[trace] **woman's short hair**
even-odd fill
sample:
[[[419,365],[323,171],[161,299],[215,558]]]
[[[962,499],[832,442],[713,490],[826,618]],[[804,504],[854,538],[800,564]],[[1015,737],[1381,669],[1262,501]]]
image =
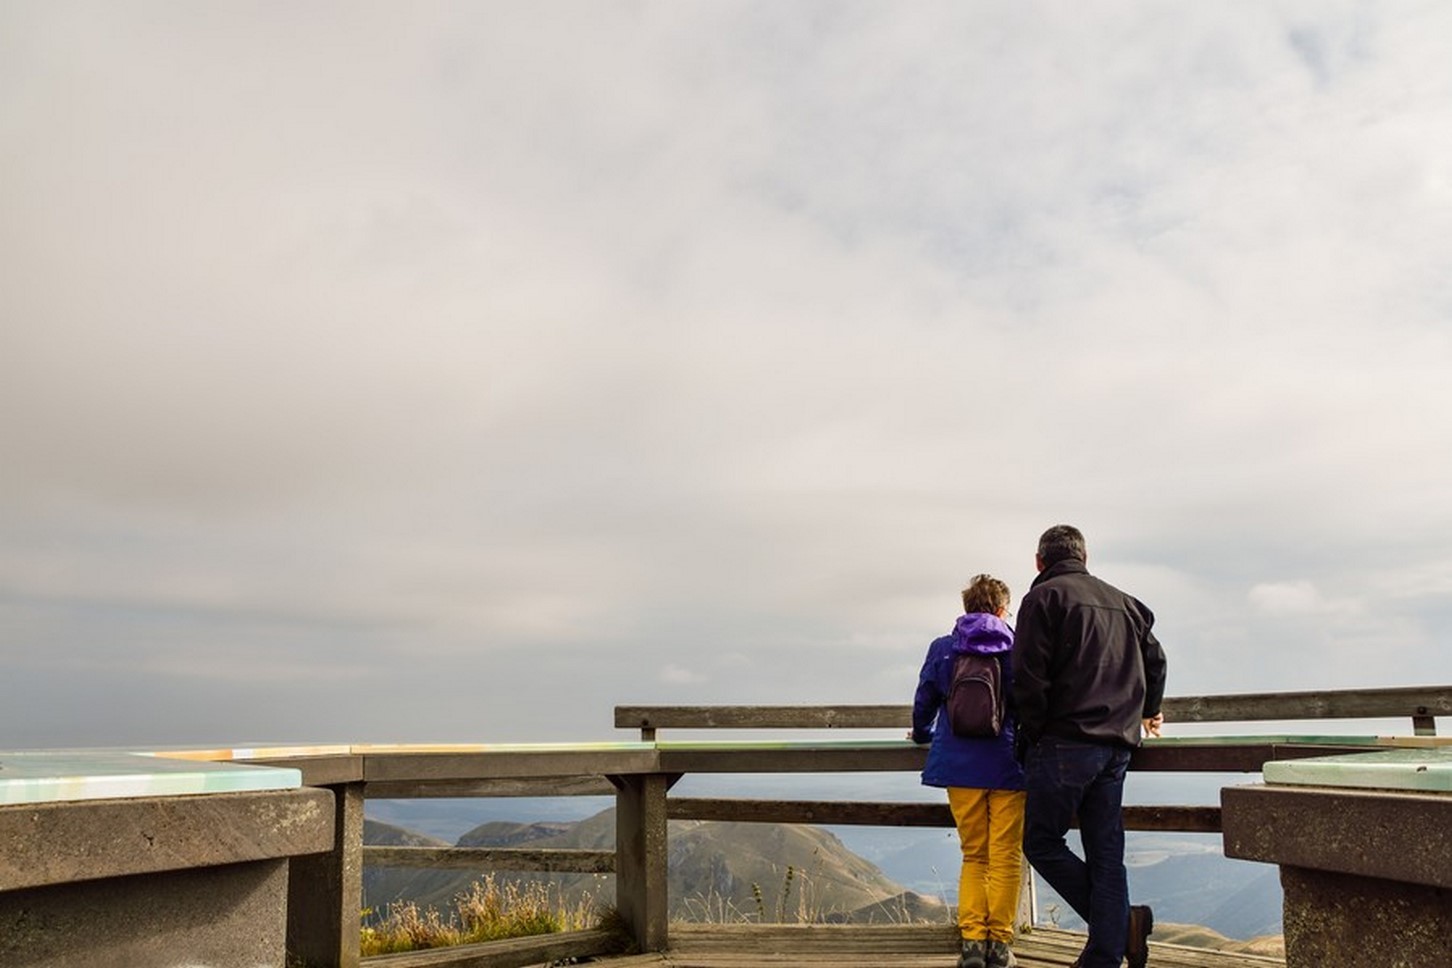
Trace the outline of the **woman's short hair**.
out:
[[[973,578],[968,586],[962,592],[962,600],[965,613],[980,613],[995,614],[1008,607],[1012,595],[1006,583],[987,574],[979,574]]]

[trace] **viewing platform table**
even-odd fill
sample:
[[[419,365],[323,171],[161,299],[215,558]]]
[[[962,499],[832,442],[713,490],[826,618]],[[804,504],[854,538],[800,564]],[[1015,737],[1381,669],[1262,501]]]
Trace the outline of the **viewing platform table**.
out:
[[[290,865],[295,858],[327,855],[335,838],[334,796],[327,790],[302,787],[302,772],[296,768],[191,761],[158,754],[118,751],[0,752],[0,965],[10,968],[85,968],[98,964],[150,966],[191,964],[222,968],[283,964]]]
[[[1452,888],[1452,748],[1432,745],[1264,764],[1265,783],[1222,789],[1225,856],[1279,865],[1284,893],[1284,924],[1289,968],[1309,968],[1341,961],[1344,953],[1369,938],[1386,938],[1400,965],[1452,966],[1452,907],[1446,900]]]

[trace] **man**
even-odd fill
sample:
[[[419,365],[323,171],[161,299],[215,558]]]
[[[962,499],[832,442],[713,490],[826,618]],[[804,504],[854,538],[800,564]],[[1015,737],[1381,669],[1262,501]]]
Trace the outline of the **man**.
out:
[[[1088,942],[1074,965],[1080,968],[1118,968],[1127,956],[1131,968],[1145,968],[1152,917],[1149,907],[1129,905],[1121,809],[1124,777],[1131,753],[1145,733],[1159,736],[1166,671],[1165,654],[1152,632],[1153,614],[1142,603],[1088,573],[1085,540],[1078,528],[1059,524],[1041,536],[1035,561],[1039,574],[1022,601],[1013,652],[1014,696],[1026,760],[1025,856],[1051,887],[1088,923]],[[1071,852],[1064,838],[1076,815],[1085,859]]]

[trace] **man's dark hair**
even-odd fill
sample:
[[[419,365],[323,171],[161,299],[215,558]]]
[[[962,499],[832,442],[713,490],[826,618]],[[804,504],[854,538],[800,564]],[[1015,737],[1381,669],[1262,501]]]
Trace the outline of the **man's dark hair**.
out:
[[[1082,562],[1087,560],[1086,544],[1082,532],[1070,525],[1056,525],[1045,531],[1039,541],[1037,553],[1045,568],[1060,561],[1070,559]]]

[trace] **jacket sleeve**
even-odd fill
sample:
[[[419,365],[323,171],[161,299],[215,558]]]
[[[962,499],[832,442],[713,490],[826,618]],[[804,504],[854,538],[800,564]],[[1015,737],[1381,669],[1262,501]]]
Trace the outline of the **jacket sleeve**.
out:
[[[1021,606],[1012,653],[1012,695],[1020,731],[1024,740],[1033,743],[1043,734],[1048,715],[1049,670],[1052,646],[1051,632],[1047,614],[1042,598],[1026,598]]]
[[[912,742],[920,744],[928,744],[932,738],[932,728],[943,699],[941,691],[936,681],[933,649],[930,647],[921,671],[917,688],[914,698],[912,718]]]
[[[1012,722],[1017,722],[1017,705],[1013,691],[1014,687],[1013,656],[1011,652],[998,656],[1002,679],[1002,688],[1005,711],[1007,718]]]
[[[1146,607],[1144,613],[1147,620],[1140,647],[1145,674],[1146,690],[1143,711],[1143,718],[1151,718],[1160,713],[1167,680],[1167,660],[1162,647],[1152,631],[1153,616]]]

